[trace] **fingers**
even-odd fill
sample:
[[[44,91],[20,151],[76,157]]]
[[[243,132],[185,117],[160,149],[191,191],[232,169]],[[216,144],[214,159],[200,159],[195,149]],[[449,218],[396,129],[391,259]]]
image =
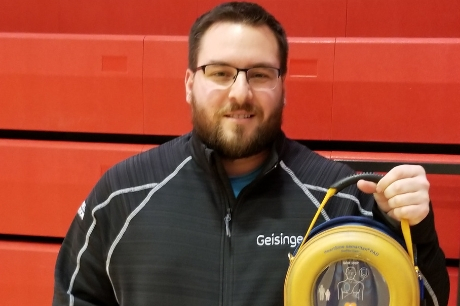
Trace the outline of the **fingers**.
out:
[[[376,192],[376,188],[377,184],[373,182],[363,180],[359,180],[357,184],[357,186],[362,192],[370,194],[373,193],[375,199],[379,206],[382,211],[387,212],[391,209],[388,205],[387,203],[387,199],[383,193],[378,193]]]
[[[381,179],[377,185],[376,192],[383,192],[381,191],[389,192],[394,191],[392,192],[398,193],[399,188],[403,188],[407,181],[402,184],[392,185],[399,180],[408,179],[415,179],[416,181],[409,180],[410,183],[421,184],[426,184],[429,189],[429,183],[426,179],[426,174],[424,168],[418,165],[401,165],[393,168]],[[388,190],[388,186],[393,185],[392,188]],[[414,187],[414,184],[410,184],[410,186]]]
[[[396,220],[400,221],[404,219],[408,220],[410,225],[415,225],[419,223],[428,215],[429,211],[429,205],[407,205],[409,206],[404,206],[392,209],[387,212],[387,215]]]
[[[430,185],[423,167],[416,165],[401,165],[392,169],[380,180],[378,184],[362,180],[358,182],[358,188],[365,193],[374,193],[375,200],[380,209],[391,217],[396,220],[407,219],[410,225],[414,225],[419,223],[429,214],[429,189]]]

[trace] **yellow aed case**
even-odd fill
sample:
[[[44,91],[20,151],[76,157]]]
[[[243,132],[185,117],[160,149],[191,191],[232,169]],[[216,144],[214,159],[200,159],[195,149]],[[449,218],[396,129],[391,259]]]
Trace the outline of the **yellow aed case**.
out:
[[[403,220],[401,225],[404,233],[404,242],[382,224],[369,218],[352,216],[335,218],[312,229],[317,217],[329,198],[345,187],[362,179],[378,182],[381,176],[374,174],[360,174],[342,180],[334,184],[329,190],[301,244],[294,254],[290,256],[290,263],[285,280],[284,293],[284,306],[420,306],[420,290],[418,270],[414,263],[409,227],[407,220]]]

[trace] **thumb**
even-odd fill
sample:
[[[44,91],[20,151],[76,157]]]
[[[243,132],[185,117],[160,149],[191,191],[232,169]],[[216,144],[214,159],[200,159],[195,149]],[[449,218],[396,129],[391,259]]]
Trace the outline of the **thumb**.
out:
[[[373,182],[363,180],[359,180],[357,183],[357,187],[363,192],[368,194],[375,193],[377,184]]]
[[[381,193],[376,193],[376,188],[377,184],[373,182],[363,180],[359,180],[357,184],[358,189],[359,189],[363,192],[369,194],[373,193],[374,195],[375,200],[380,209],[385,212],[389,211],[388,203],[386,198],[382,191]]]

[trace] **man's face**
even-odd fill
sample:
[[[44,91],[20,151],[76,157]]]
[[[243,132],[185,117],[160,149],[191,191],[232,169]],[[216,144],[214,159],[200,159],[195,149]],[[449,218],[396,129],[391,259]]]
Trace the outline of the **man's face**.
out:
[[[226,158],[235,159],[247,157],[261,152],[266,149],[268,144],[272,142],[281,129],[282,113],[284,105],[284,85],[281,77],[277,81],[277,86],[273,89],[253,90],[248,83],[244,72],[240,72],[235,82],[227,89],[217,88],[205,77],[203,71],[199,70],[195,73],[188,69],[185,78],[187,97],[187,101],[191,106],[194,129],[203,141],[210,147]],[[233,23],[224,22],[215,24],[208,29],[202,38],[197,59],[197,66],[215,63],[224,64],[239,68],[249,68],[259,66],[265,66],[279,68],[278,46],[275,36],[266,26],[256,27]]]

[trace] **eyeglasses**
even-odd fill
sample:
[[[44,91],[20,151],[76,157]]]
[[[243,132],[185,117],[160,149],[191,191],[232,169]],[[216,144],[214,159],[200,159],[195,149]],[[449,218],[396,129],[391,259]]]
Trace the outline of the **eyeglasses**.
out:
[[[246,69],[242,69],[222,64],[208,64],[196,68],[194,72],[202,70],[205,78],[213,85],[220,89],[226,89],[233,85],[237,78],[240,71],[246,72],[246,78],[248,83],[253,90],[271,90],[276,87],[281,73],[280,69],[269,67],[255,67]]]

